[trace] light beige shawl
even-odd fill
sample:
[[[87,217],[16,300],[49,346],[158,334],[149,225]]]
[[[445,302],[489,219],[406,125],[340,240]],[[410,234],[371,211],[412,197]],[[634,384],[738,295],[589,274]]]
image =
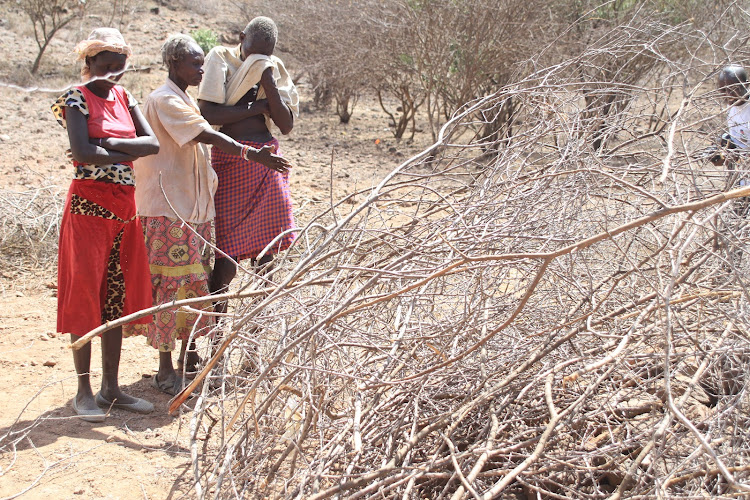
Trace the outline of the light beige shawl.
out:
[[[256,54],[251,55],[243,61],[240,57],[240,46],[230,48],[221,46],[217,46],[209,52],[205,59],[204,66],[204,77],[198,90],[198,99],[226,105],[234,105],[254,86],[259,82],[262,74],[269,67],[273,67],[273,76],[282,100],[297,117],[299,109],[299,97],[294,83],[280,58]],[[266,115],[266,125],[271,131],[272,120]],[[261,86],[257,98],[265,98],[265,93]]]

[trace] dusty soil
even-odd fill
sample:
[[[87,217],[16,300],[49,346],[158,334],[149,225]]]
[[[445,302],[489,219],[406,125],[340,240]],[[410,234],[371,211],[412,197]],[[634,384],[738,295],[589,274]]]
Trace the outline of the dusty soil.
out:
[[[157,365],[157,353],[138,338],[124,340],[119,382],[128,392],[154,402],[157,411],[145,416],[114,409],[103,424],[90,424],[76,418],[70,404],[77,388],[68,337],[55,334],[55,232],[38,241],[33,237],[27,254],[0,255],[0,482],[0,498],[123,498],[173,499],[194,497],[188,440],[189,411],[173,418],[166,413],[169,396],[153,389],[149,383]],[[75,42],[109,17],[108,13],[87,18],[85,22],[58,34],[45,57],[38,77],[31,77],[27,70],[36,52],[29,23],[11,1],[0,3],[0,45],[7,57],[0,64],[0,198],[0,213],[8,208],[8,199],[47,197],[58,216],[71,173],[63,151],[68,147],[66,135],[53,119],[48,107],[63,87],[77,83],[77,72],[70,52]],[[295,165],[291,179],[297,218],[300,225],[344,194],[369,187],[429,140],[423,135],[412,145],[395,141],[376,102],[365,99],[359,104],[350,123],[342,126],[334,113],[314,109],[301,69],[290,54],[279,53],[299,78],[303,110],[291,135],[282,138],[282,149]],[[159,65],[159,46],[168,33],[208,27],[231,39],[237,18],[220,2],[207,2],[221,14],[209,16],[183,7],[171,8],[141,1],[128,26],[121,26],[126,38],[136,51],[132,63],[141,70],[124,78],[123,83],[141,100],[162,83],[166,73]],[[98,342],[94,344],[92,387],[97,388],[101,373]]]

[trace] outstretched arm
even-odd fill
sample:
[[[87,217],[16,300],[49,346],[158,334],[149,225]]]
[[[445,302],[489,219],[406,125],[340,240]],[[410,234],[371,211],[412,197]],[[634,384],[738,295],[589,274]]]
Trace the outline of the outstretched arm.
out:
[[[200,133],[195,139],[200,142],[212,145],[229,154],[242,157],[243,149],[248,147],[234,140],[225,134],[209,129]],[[271,169],[281,173],[285,172],[291,167],[291,163],[286,159],[278,155],[274,154],[274,148],[270,146],[265,146],[260,149],[249,147],[248,155],[246,159],[255,161],[262,164]]]

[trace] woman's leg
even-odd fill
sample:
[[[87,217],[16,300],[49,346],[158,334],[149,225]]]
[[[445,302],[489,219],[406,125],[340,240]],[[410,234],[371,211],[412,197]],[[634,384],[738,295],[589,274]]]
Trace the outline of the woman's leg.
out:
[[[73,351],[74,364],[77,375],[77,386],[78,386],[75,403],[80,410],[94,410],[98,409],[91,387],[90,380],[91,342],[89,342],[80,348]],[[71,334],[71,344],[80,338]]]
[[[159,355],[159,368],[157,374],[157,378],[161,381],[173,381],[176,376],[176,373],[172,361],[172,352],[170,351],[165,352],[160,350]]]
[[[209,280],[210,292],[213,294],[219,294],[227,291],[231,282],[237,274],[237,266],[233,260],[223,257],[217,257]],[[273,255],[266,255],[258,260],[252,259],[252,265],[257,269],[260,274],[267,274],[272,268]],[[227,300],[214,302],[214,312],[226,313],[227,309]]]
[[[258,274],[262,276],[270,272],[273,268],[273,254],[266,254],[260,259],[252,259],[252,264]]]
[[[159,368],[154,380],[153,385],[162,391],[172,395],[177,394],[183,387],[182,378],[182,374],[175,371],[172,361],[172,351],[159,351]]]
[[[214,267],[209,280],[211,294],[218,294],[227,292],[229,285],[236,275],[237,269],[236,265],[232,260],[222,257],[216,257]],[[214,307],[215,312],[226,313],[227,309],[227,303],[224,299],[223,301],[215,302]]]
[[[186,368],[188,372],[193,372],[198,368],[201,362],[201,359],[197,352],[196,342],[194,338],[188,345],[188,340],[182,340],[180,354],[179,354],[177,367],[178,371],[182,371],[183,368]]]
[[[216,258],[214,268],[209,281],[212,294],[222,293],[228,290],[229,285],[235,276],[238,268],[232,260],[225,258]],[[263,275],[269,272],[273,267],[273,255],[266,255],[260,259],[252,259],[251,263],[258,273]],[[214,302],[214,311],[220,313],[227,313],[227,301],[223,300]],[[220,331],[213,337],[212,344],[212,354],[222,339],[222,335]],[[253,366],[257,366],[254,360],[249,359],[244,362],[246,371],[254,371]]]
[[[186,359],[187,350],[188,342],[187,340],[182,340],[181,345],[180,352],[178,358],[178,367],[184,367]],[[194,352],[195,346],[194,340],[190,347]]]
[[[129,395],[121,391],[119,385],[118,376],[122,342],[122,327],[116,327],[102,334],[102,369],[103,373],[101,389],[101,394],[107,401],[116,401],[122,404],[129,404],[137,402],[139,399]]]

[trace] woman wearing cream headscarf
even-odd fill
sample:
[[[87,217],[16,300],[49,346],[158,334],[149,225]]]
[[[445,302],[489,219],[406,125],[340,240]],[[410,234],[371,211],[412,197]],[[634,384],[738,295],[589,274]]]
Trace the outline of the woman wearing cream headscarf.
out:
[[[74,175],[67,197],[60,229],[58,269],[58,307],[57,332],[71,334],[71,342],[101,324],[151,306],[149,272],[141,224],[136,216],[133,159],[158,153],[159,143],[131,94],[117,83],[125,69],[131,50],[118,30],[111,28],[98,28],[74,48],[79,60],[83,61],[82,75],[85,83],[70,89],[53,104],[52,110],[61,125],[67,129],[73,161]],[[118,381],[122,329],[117,327],[102,334],[102,389],[94,396],[90,382],[91,344],[87,344],[73,353],[78,380],[78,391],[73,400],[73,408],[84,421],[102,422],[106,415],[102,408],[117,408],[145,414],[153,410],[152,403],[121,392]]]

